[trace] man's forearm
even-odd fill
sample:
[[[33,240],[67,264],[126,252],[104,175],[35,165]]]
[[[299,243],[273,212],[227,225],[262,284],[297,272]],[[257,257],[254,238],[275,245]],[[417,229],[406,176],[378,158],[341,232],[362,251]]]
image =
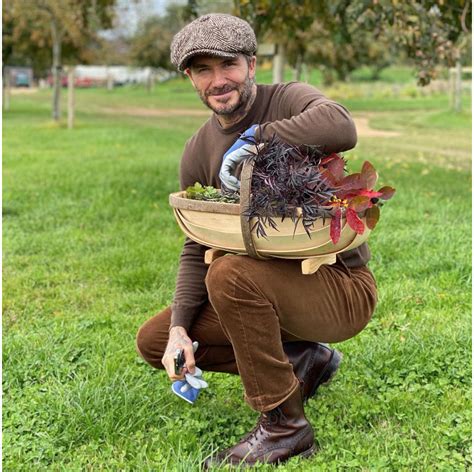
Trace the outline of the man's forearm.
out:
[[[188,331],[202,306],[207,300],[207,290],[205,284],[205,279],[207,272],[207,266],[204,261],[204,253],[207,248],[187,239],[184,246],[180,259],[174,299],[172,305],[171,327],[180,326],[184,328]]]
[[[354,122],[347,111],[341,106],[333,102],[328,102],[315,106],[311,107],[299,114],[289,119],[285,119],[269,123],[265,123],[260,126],[258,137],[269,138],[275,134],[285,141],[291,144],[305,144],[322,146],[323,150],[328,153],[345,151],[354,148],[357,142],[357,134]]]

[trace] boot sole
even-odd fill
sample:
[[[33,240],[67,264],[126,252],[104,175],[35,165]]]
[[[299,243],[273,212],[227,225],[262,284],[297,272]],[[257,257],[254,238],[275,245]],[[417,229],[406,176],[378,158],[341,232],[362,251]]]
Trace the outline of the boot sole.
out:
[[[214,467],[219,467],[229,465],[231,468],[244,469],[252,468],[261,464],[269,465],[273,465],[277,466],[282,465],[292,459],[292,458],[299,457],[306,459],[311,457],[319,451],[314,443],[310,448],[297,454],[291,456],[271,463],[265,462],[261,462],[247,463],[243,462],[232,464],[227,463],[223,462],[212,464],[208,464],[204,463],[201,470],[206,471],[211,469]]]
[[[316,454],[317,450],[316,446],[314,445],[307,449],[309,450],[304,451],[298,455],[304,458],[308,458]]]
[[[314,397],[317,391],[320,386],[328,386],[331,382],[335,376],[338,370],[343,358],[343,354],[335,348],[328,363],[317,381],[316,381],[312,390],[304,401],[305,405],[309,399]]]

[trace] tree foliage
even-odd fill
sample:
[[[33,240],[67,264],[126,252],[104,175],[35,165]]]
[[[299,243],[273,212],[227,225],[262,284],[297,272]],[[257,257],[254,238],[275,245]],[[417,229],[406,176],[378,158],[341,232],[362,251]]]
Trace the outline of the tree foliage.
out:
[[[234,5],[235,13],[240,17],[247,20],[250,23],[259,39],[265,36],[269,36],[276,41],[283,40],[287,41],[295,37],[297,31],[303,31],[309,27],[313,21],[314,15],[318,13],[320,2],[313,0],[281,0],[277,2],[270,0],[235,0]]]
[[[323,73],[325,83],[331,83],[336,77],[340,80],[347,80],[351,72],[361,66],[366,65],[370,67],[375,79],[382,69],[390,64],[395,54],[389,33],[375,42],[371,32],[359,27],[353,20],[350,0],[343,0],[338,2],[320,2],[319,10],[310,27],[305,31],[298,31],[289,46],[288,53],[289,64],[295,67],[302,62],[319,66]]]
[[[173,69],[170,60],[170,44],[174,35],[189,21],[193,19],[194,5],[181,6],[176,4],[168,6],[164,16],[154,16],[142,19],[136,32],[129,42],[131,60],[136,64],[142,66],[147,66],[160,67],[168,69]]]
[[[53,94],[52,115],[54,120],[60,120],[60,77],[63,61],[66,56],[70,62],[76,62],[82,55],[86,55],[93,49],[99,28],[110,27],[112,22],[115,0],[85,0],[78,2],[74,0],[37,0],[33,2],[26,0],[6,0],[2,5],[3,16],[3,24],[7,27],[3,45],[4,59],[6,64],[14,58],[30,61],[30,65],[41,58],[37,65],[46,65],[41,62],[46,60],[45,51],[50,49],[51,53],[49,64],[52,68],[53,78]]]
[[[472,11],[472,5],[471,0],[419,0],[407,2],[397,0],[385,1],[372,0],[364,2],[353,2],[354,6],[352,14],[358,27],[373,31],[375,40],[380,40],[390,34],[395,44],[406,53],[407,57],[413,61],[417,69],[418,81],[421,85],[427,85],[437,74],[437,66],[442,65],[452,66],[458,60],[463,49],[467,44],[471,33]]]
[[[371,65],[375,76],[399,54],[403,54],[412,61],[417,71],[419,84],[426,85],[435,77],[438,66],[453,65],[470,41],[472,14],[471,0],[417,0],[411,1],[393,0],[283,0],[276,2],[269,0],[234,0],[234,10],[237,15],[248,20],[256,32],[258,38],[286,44],[290,64],[294,66],[303,61],[322,67],[328,81],[334,73],[340,79],[346,79],[352,70],[362,65]]]
[[[88,63],[93,60],[95,51],[98,47],[97,30],[112,27],[114,0],[85,0],[78,2],[71,0],[40,0],[33,2],[26,0],[5,0],[2,5],[3,45],[3,58],[4,64],[32,66],[36,76],[41,76],[52,64],[52,20],[58,24],[61,43],[61,56],[63,61]]]

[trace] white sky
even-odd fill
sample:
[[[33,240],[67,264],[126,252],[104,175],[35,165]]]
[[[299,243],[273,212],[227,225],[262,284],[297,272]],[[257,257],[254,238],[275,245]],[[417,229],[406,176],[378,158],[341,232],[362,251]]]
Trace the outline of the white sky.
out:
[[[186,0],[117,0],[118,18],[118,23],[117,28],[121,31],[127,34],[133,34],[140,20],[149,16],[158,15],[162,14],[166,11],[166,7],[171,4],[186,4]]]

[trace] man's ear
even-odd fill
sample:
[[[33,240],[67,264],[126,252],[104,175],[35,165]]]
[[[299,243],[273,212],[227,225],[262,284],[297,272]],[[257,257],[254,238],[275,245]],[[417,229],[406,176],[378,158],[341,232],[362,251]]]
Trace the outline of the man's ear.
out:
[[[196,88],[196,86],[193,80],[191,70],[190,68],[186,68],[184,71],[184,73],[190,80],[194,88]]]
[[[256,70],[256,63],[257,59],[256,56],[252,56],[249,62],[249,76],[251,79],[255,78]]]

